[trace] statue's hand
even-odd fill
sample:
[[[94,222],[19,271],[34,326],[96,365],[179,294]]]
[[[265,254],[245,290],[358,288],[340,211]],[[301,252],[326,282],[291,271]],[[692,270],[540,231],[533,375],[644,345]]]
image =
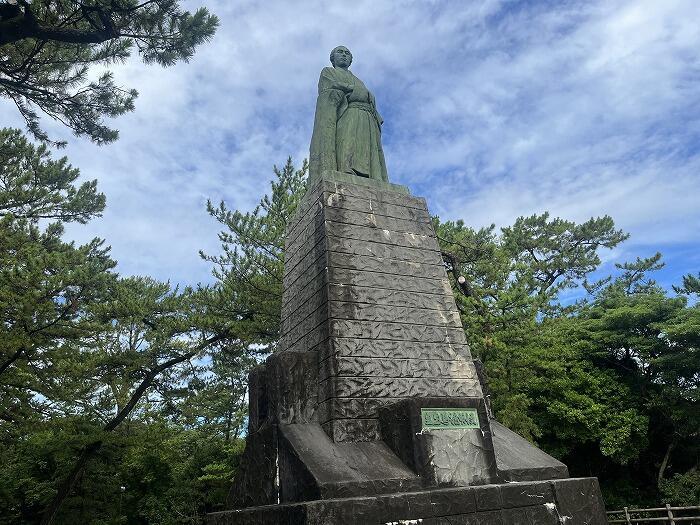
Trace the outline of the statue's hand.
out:
[[[331,89],[333,90],[329,90],[329,97],[332,102],[337,105],[344,97],[344,92],[338,89]]]

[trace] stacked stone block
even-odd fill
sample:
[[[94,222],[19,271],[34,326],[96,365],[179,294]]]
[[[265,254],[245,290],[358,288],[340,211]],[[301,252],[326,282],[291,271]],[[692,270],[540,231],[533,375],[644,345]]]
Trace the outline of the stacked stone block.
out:
[[[282,320],[281,350],[291,352],[312,351],[318,353],[318,420],[334,442],[380,440],[378,408],[406,398],[421,397],[439,398],[481,397],[482,393],[424,199],[371,187],[321,180],[309,189],[287,231]]]

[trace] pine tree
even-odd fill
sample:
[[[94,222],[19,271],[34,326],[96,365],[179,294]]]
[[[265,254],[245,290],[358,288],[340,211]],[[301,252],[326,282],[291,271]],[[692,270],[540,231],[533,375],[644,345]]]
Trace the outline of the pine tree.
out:
[[[265,350],[278,339],[279,331],[284,263],[284,231],[304,192],[307,169],[306,161],[300,169],[295,169],[290,158],[282,169],[274,168],[276,180],[272,181],[271,194],[264,196],[252,212],[230,211],[223,201],[217,207],[208,201],[207,210],[225,229],[219,233],[222,255],[213,255],[200,252],[201,256],[215,265],[213,272],[217,280],[215,291],[217,302],[211,305],[212,315],[218,315],[219,322],[235,324],[231,330],[250,345],[259,345]]]
[[[3,391],[0,409],[3,419],[13,421],[26,406],[41,402],[31,395],[32,389],[38,389],[52,365],[54,356],[69,342],[81,339],[94,328],[94,321],[83,315],[83,306],[101,297],[107,285],[113,278],[111,271],[115,264],[101,240],[96,238],[82,247],[62,241],[63,224],[67,222],[84,222],[101,213],[104,207],[104,196],[96,191],[96,181],[85,182],[78,187],[74,184],[80,173],[64,159],[53,161],[45,147],[34,148],[17,130],[1,129],[0,134],[0,275],[0,314],[4,320],[0,327],[0,384]]]
[[[120,279],[112,272],[115,264],[100,238],[81,246],[62,240],[64,223],[84,223],[103,212],[105,200],[93,180],[77,185],[79,174],[64,158],[54,161],[44,146],[34,147],[17,130],[0,130],[0,311],[3,321],[0,325],[0,441],[9,490],[0,492],[0,512],[10,523],[53,522],[86,470],[99,463],[104,443],[114,443],[124,424],[134,420],[160,423],[172,416],[173,401],[193,376],[194,360],[230,334],[207,319],[208,290],[174,289],[168,284],[141,277]],[[33,466],[23,459],[29,446],[44,453]]]
[[[557,218],[551,219],[545,214],[518,218],[513,225],[502,229],[500,235],[496,233],[494,225],[476,231],[466,226],[462,221],[441,223],[436,217],[435,226],[443,257],[472,350],[486,363],[527,339],[538,316],[556,314],[562,307],[558,299],[561,292],[579,285],[600,263],[598,251],[603,248],[611,249],[627,238],[626,234],[616,229],[611,217],[593,218],[581,224]]]
[[[177,0],[55,0],[18,0],[0,5],[0,95],[14,102],[33,137],[48,142],[50,137],[41,129],[37,109],[67,126],[78,136],[85,136],[99,144],[115,141],[119,133],[105,124],[104,117],[114,117],[133,110],[137,91],[116,86],[110,72],[103,73],[95,80],[88,79],[91,66],[124,62],[135,48],[145,62],[169,66],[180,60],[186,61],[193,55],[195,48],[213,36],[219,20],[202,7],[193,14],[182,10]]]

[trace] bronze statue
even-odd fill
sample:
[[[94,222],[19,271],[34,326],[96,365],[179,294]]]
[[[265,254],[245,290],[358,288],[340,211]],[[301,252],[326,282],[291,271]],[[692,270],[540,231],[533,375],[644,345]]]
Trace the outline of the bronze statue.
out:
[[[313,133],[310,150],[310,178],[314,179],[324,171],[337,171],[388,183],[388,176],[381,141],[381,127],[383,120],[377,111],[375,99],[364,83],[350,72],[348,68],[352,62],[352,55],[346,47],[338,46],[331,51],[330,60],[333,67],[324,67],[320,75]]]

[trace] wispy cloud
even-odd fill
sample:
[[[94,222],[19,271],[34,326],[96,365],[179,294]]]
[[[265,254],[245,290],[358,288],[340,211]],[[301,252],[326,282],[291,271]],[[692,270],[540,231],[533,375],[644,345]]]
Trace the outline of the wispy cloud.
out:
[[[475,226],[510,223],[516,216],[545,211],[576,220],[609,213],[633,238],[615,257],[655,248],[673,254],[674,273],[697,270],[690,259],[681,257],[700,242],[700,151],[700,3],[693,0],[568,2],[286,2],[186,1],[191,8],[204,4],[221,17],[221,28],[212,42],[200,49],[191,62],[166,69],[147,67],[135,59],[115,70],[118,81],[141,91],[135,112],[114,122],[122,132],[118,143],[100,148],[71,136],[65,152],[86,178],[98,178],[109,202],[104,218],[69,232],[79,240],[96,234],[109,240],[123,273],[151,275],[180,282],[207,280],[209,269],[197,256],[198,248],[217,252],[216,225],[204,212],[205,199],[224,200],[233,208],[251,208],[268,187],[272,165],[291,155],[299,162],[308,152],[319,69],[326,65],[330,49],[341,42],[354,52],[353,70],[375,93],[385,121],[384,140],[390,178],[427,197],[432,211],[446,218],[462,218]],[[21,126],[10,105],[0,103],[0,119]],[[56,137],[66,132],[58,127],[51,127]]]

